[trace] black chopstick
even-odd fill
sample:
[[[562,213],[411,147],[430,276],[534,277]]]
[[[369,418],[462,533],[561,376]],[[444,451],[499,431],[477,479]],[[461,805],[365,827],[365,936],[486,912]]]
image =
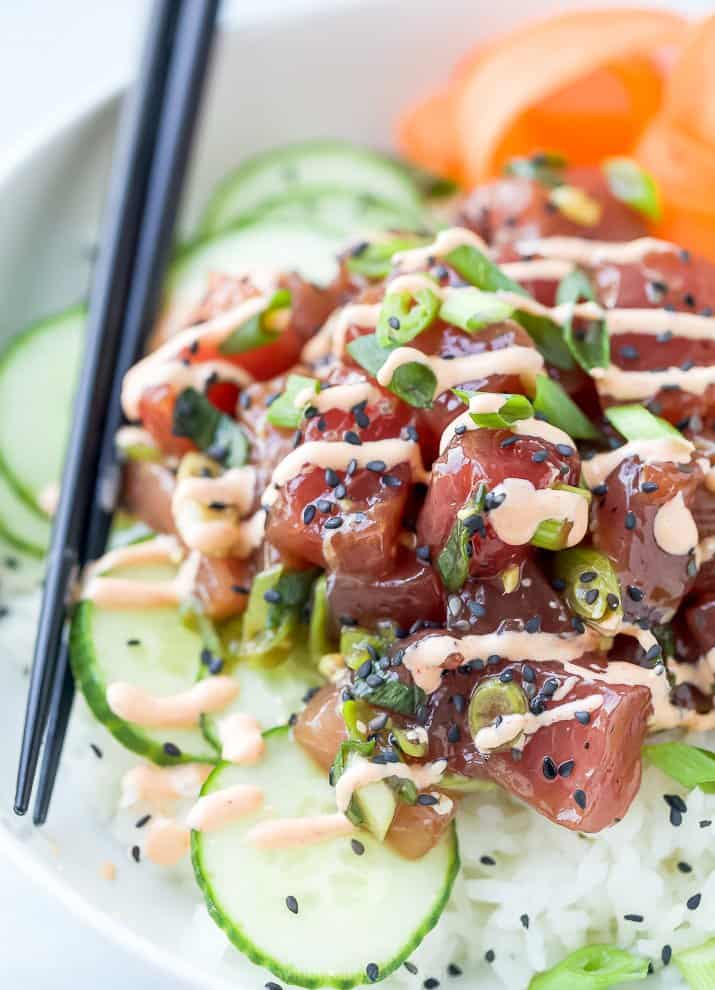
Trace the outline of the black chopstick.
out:
[[[170,248],[175,215],[208,58],[219,0],[158,0],[142,70],[112,179],[105,230],[90,295],[87,352],[80,380],[57,517],[55,523],[29,692],[15,800],[15,812],[23,815],[28,807],[45,725],[50,722],[34,819],[37,824],[45,821],[72,702],[73,683],[62,638],[67,612],[67,597],[79,566],[103,551],[114,505],[106,496],[109,481],[118,477],[113,438],[121,419],[119,392],[123,375],[141,351],[146,332],[151,325]]]

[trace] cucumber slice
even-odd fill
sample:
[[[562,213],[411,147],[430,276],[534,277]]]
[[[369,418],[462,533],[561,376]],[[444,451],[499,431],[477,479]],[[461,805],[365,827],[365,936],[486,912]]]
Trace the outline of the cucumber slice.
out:
[[[206,290],[209,276],[213,273],[237,274],[257,265],[288,271],[297,271],[307,279],[322,285],[329,283],[337,272],[336,255],[344,245],[344,236],[305,221],[276,219],[249,222],[231,227],[217,234],[195,240],[182,248],[170,271],[165,292],[162,320],[167,322],[169,332],[177,327],[200,301]]]
[[[417,862],[405,859],[364,831],[359,832],[365,855],[356,856],[347,837],[298,848],[261,850],[245,842],[245,834],[257,821],[270,817],[292,817],[335,812],[335,799],[324,772],[316,767],[284,727],[266,734],[266,753],[258,765],[247,767],[219,765],[204,784],[203,795],[241,783],[259,785],[265,794],[263,810],[215,832],[192,833],[192,857],[197,878],[211,915],[232,942],[254,962],[264,966],[283,981],[305,987],[352,987],[383,978],[396,969],[435,925],[448,898],[460,863],[454,826],[434,849]],[[296,897],[299,913],[293,914],[285,904],[288,896]]]
[[[199,675],[202,644],[198,635],[181,622],[177,608],[129,609],[103,609],[89,601],[82,601],[75,611],[70,632],[70,657],[75,678],[96,718],[127,748],[161,764],[192,761],[213,762],[216,758],[215,749],[206,739],[199,728],[169,729],[146,728],[122,720],[108,706],[106,692],[108,684],[118,681],[128,682],[157,696],[170,695],[190,688]],[[137,580],[170,580],[177,570],[170,565],[159,564],[117,569],[114,575]],[[178,757],[165,753],[164,744],[168,742],[177,746],[182,754]]]
[[[34,558],[43,558],[49,545],[51,529],[49,520],[36,509],[30,505],[18,495],[16,488],[12,486],[0,469],[0,537],[17,550]]]
[[[29,505],[42,512],[38,499],[49,483],[59,483],[72,408],[72,402],[82,343],[85,312],[84,307],[78,306],[34,324],[11,339],[0,356],[0,466],[8,482]],[[6,528],[13,530],[13,518],[3,518]]]
[[[201,225],[202,232],[209,233],[219,230],[277,197],[290,192],[306,192],[330,186],[360,194],[365,193],[407,210],[418,210],[421,202],[419,191],[406,170],[392,160],[368,150],[340,140],[313,140],[268,151],[250,158],[225,178],[219,185],[208,203]]]
[[[315,224],[342,237],[346,241],[386,230],[401,230],[434,229],[435,221],[422,211],[395,206],[370,194],[337,188],[327,188],[284,193],[269,200],[252,211],[237,218],[229,218],[229,222],[242,223],[260,221],[275,221],[308,224]]]
[[[239,712],[253,715],[265,730],[285,725],[293,714],[299,712],[304,706],[304,698],[310,690],[324,683],[318,672],[303,659],[292,656],[275,668],[264,668],[247,661],[239,661],[236,666],[229,671],[238,680],[240,688],[239,695],[220,717]],[[202,727],[208,740],[220,751],[221,745],[215,716],[203,716]]]

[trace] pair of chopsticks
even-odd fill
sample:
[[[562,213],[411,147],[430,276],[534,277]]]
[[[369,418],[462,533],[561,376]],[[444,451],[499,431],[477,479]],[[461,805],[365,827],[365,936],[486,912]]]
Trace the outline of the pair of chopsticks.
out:
[[[74,683],[68,660],[67,620],[79,568],[103,553],[119,489],[121,470],[116,457],[114,437],[122,421],[120,394],[122,377],[140,356],[159,302],[162,281],[171,248],[174,223],[212,42],[219,0],[155,0],[138,81],[128,97],[122,116],[98,255],[90,292],[84,361],[79,382],[50,551],[28,695],[14,806],[16,814],[25,814],[29,807],[43,740],[45,744],[33,814],[36,826],[46,820],[74,695]]]

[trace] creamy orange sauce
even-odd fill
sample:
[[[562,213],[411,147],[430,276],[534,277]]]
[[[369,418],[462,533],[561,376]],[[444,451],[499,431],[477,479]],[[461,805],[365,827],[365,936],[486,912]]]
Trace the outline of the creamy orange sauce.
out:
[[[466,660],[477,658],[484,660],[491,655],[497,655],[508,660],[554,661],[563,662],[577,659],[585,653],[597,647],[601,638],[597,631],[588,628],[583,634],[563,636],[557,634],[510,631],[464,636],[460,638],[444,634],[438,634],[427,636],[407,646],[403,659],[403,665],[411,673],[416,684],[429,694],[436,690],[441,681],[441,671],[450,657],[459,656]]]
[[[547,281],[559,281],[574,270],[574,264],[570,261],[555,259],[535,259],[529,260],[503,263],[499,266],[502,272],[514,281],[521,282],[532,280]]]
[[[544,258],[564,260],[589,267],[595,267],[603,263],[624,264],[636,264],[642,261],[651,253],[677,253],[680,249],[671,242],[651,237],[645,237],[623,242],[612,242],[573,237],[557,236],[519,241],[516,246],[518,252],[524,256],[539,255]]]
[[[123,775],[121,785],[120,808],[126,808],[140,802],[145,802],[153,806],[160,807],[183,798],[197,797],[203,784],[211,771],[211,767],[203,764],[189,764],[173,767],[162,767],[151,764],[142,764],[132,768]]]
[[[188,814],[187,823],[191,830],[208,832],[215,831],[257,811],[263,806],[264,796],[262,789],[252,785],[240,784],[219,790],[201,797]]]
[[[447,760],[439,760],[432,763],[410,765],[402,763],[385,764],[381,765],[370,762],[363,757],[357,756],[339,779],[335,787],[337,808],[340,812],[345,813],[355,791],[370,784],[392,777],[409,780],[414,784],[418,791],[423,791],[439,783],[446,769]]]
[[[475,247],[482,252],[488,254],[489,250],[484,240],[468,228],[454,227],[439,232],[433,242],[425,246],[411,249],[396,253],[393,257],[393,265],[402,272],[415,271],[429,266],[432,259],[442,258],[458,247],[466,245]]]
[[[110,709],[123,720],[148,728],[184,728],[198,725],[201,714],[220,711],[236,697],[239,689],[237,681],[230,677],[217,676],[204,679],[183,692],[163,697],[156,697],[142,689],[125,682],[111,682],[107,688],[107,702]]]
[[[599,394],[627,401],[648,399],[663,387],[676,386],[689,394],[702,395],[715,381],[715,365],[707,366],[695,366],[686,371],[678,367],[673,367],[660,371],[626,371],[612,364],[607,369],[593,368],[590,373],[595,382]]]
[[[689,463],[694,452],[694,446],[683,437],[674,436],[655,439],[631,441],[612,451],[600,454],[582,462],[582,472],[586,483],[591,489],[604,482],[612,472],[624,461],[635,456],[644,464],[667,462],[685,464]]]
[[[174,866],[188,853],[190,846],[190,834],[187,828],[171,818],[156,818],[148,826],[144,837],[143,850],[144,856],[156,865],[165,866]]]
[[[435,397],[462,383],[499,375],[518,375],[528,389],[534,388],[535,376],[544,368],[543,356],[534,348],[515,345],[449,360],[433,355],[427,355],[413,347],[405,346],[393,350],[377,373],[377,382],[388,388],[396,370],[405,364],[417,363],[430,368],[436,379]]]
[[[159,536],[155,538],[110,551],[86,568],[81,590],[81,598],[92,601],[101,607],[112,608],[157,607],[170,607],[179,603],[190,592],[199,560],[193,554],[184,562],[173,579],[165,581],[132,580],[131,578],[106,576],[108,572],[118,568],[128,568],[156,563],[179,564],[186,553],[174,536]]]
[[[296,409],[302,409],[308,406],[315,408],[319,412],[324,412],[335,409],[344,411],[348,411],[361,402],[376,403],[382,398],[382,393],[367,380],[333,386],[316,393],[309,386],[298,392],[295,398],[294,405]]]
[[[233,556],[245,560],[262,543],[265,525],[265,514],[260,511],[247,520],[243,519],[254,501],[256,474],[254,466],[231,469],[216,477],[187,477],[178,482],[172,498],[172,511],[177,530],[188,547],[210,556]]]
[[[249,714],[239,713],[233,713],[220,720],[218,726],[219,737],[222,745],[222,759],[235,764],[254,764],[260,760],[265,751],[265,745],[258,720]]]
[[[493,489],[494,494],[506,496],[503,502],[489,513],[489,523],[501,541],[510,545],[523,545],[530,542],[541,523],[550,520],[565,520],[571,523],[566,545],[570,547],[580,543],[587,531],[589,518],[589,502],[586,497],[575,492],[552,489],[536,489],[530,480],[518,478],[507,478]]]
[[[487,754],[515,740],[523,733],[524,738],[515,744],[520,748],[527,743],[529,738],[540,729],[563,721],[572,719],[577,711],[585,711],[592,712],[601,707],[603,700],[600,695],[596,694],[578,700],[553,707],[537,715],[530,713],[504,715],[498,725],[493,724],[480,729],[474,738],[475,745],[481,753]]]
[[[355,827],[344,814],[339,812],[331,815],[320,815],[297,818],[269,819],[252,827],[246,835],[247,842],[261,849],[274,849],[293,848],[351,835],[356,831]]]
[[[698,544],[698,530],[691,511],[685,504],[682,490],[658,509],[654,521],[653,530],[656,543],[664,552],[673,555],[684,555],[694,550]]]

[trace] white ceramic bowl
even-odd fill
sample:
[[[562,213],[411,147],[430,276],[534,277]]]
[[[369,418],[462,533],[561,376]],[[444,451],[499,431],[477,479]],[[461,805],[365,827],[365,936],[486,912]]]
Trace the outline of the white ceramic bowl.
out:
[[[443,76],[453,61],[481,35],[492,33],[527,15],[594,4],[551,0],[371,0],[348,3],[221,34],[183,221],[187,230],[214,182],[245,154],[289,140],[317,136],[341,136],[388,148],[397,111]],[[49,825],[34,833],[28,822],[15,819],[10,811],[26,686],[21,664],[13,663],[3,670],[0,697],[0,849],[86,921],[165,971],[202,988],[248,987],[244,978],[231,979],[233,952],[227,952],[218,972],[204,965],[224,936],[191,923],[200,898],[196,889],[174,883],[149,866],[130,868],[97,809],[97,792],[116,785],[101,776],[102,764],[96,760],[61,771]],[[117,94],[82,109],[5,166],[0,175],[3,222],[0,228],[0,297],[3,301],[2,332],[7,333],[84,295],[117,116]],[[32,631],[28,629],[27,644],[3,642],[0,624],[0,658],[11,652],[28,662]],[[116,880],[109,884],[100,874],[101,864],[109,859],[120,864]],[[75,724],[68,748],[88,752],[87,740]],[[93,737],[103,748],[113,745],[99,725]],[[672,5],[705,12],[710,2],[678,3]],[[264,982],[255,977],[252,988]]]

